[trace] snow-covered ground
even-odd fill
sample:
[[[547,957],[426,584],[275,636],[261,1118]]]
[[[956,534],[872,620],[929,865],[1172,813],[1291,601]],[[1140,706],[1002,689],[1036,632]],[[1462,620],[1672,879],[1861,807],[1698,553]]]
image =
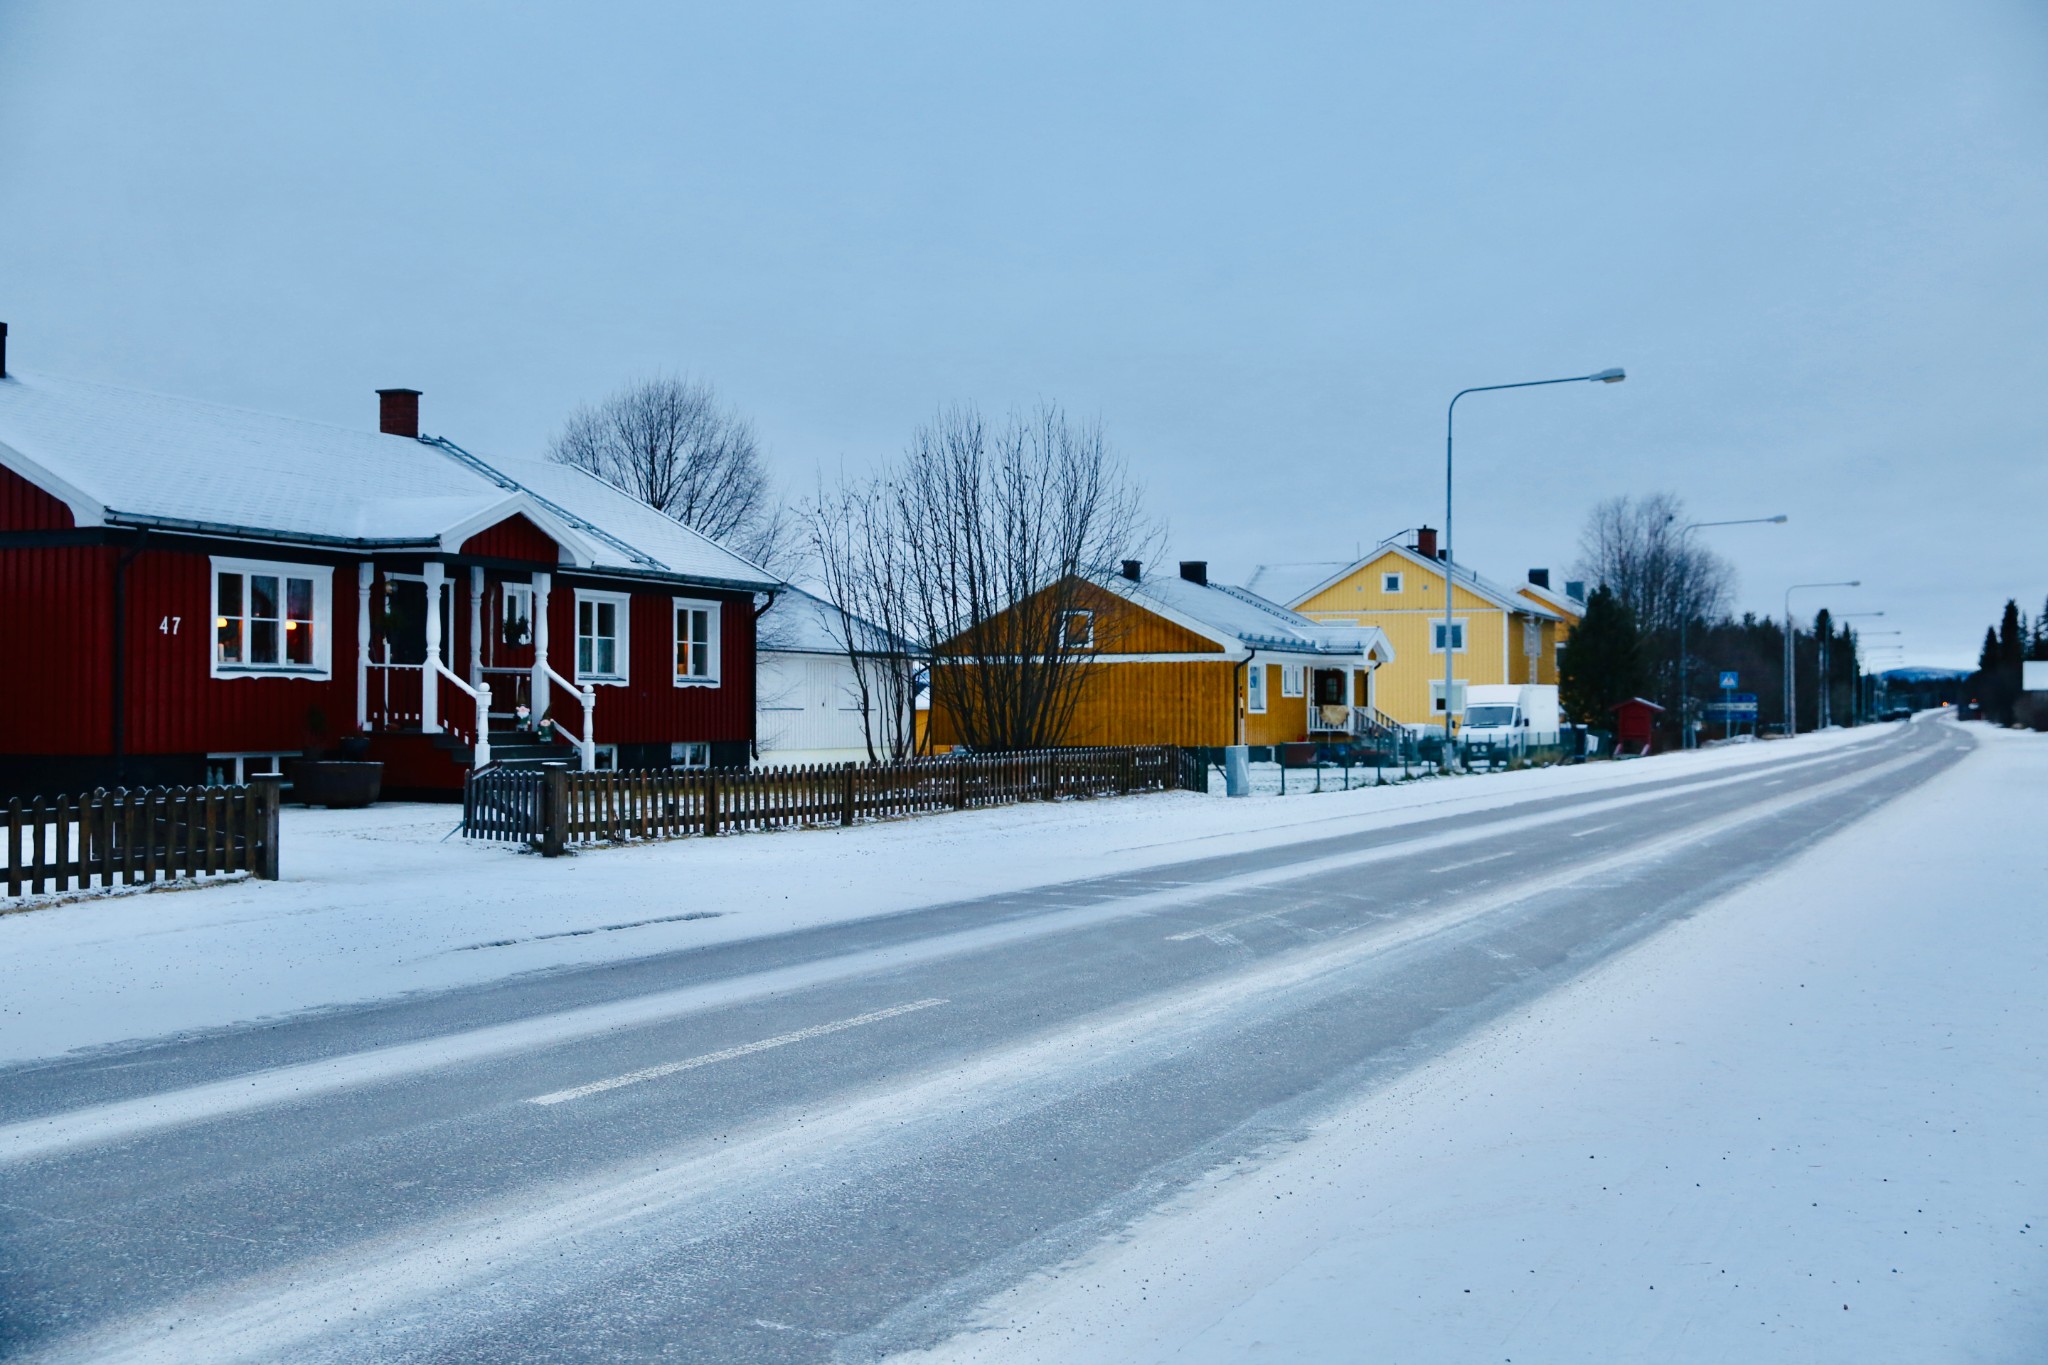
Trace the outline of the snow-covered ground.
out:
[[[2048,738],[1972,727],[1981,745],[1958,766],[1776,872],[1687,919],[1380,1092],[1353,1102],[1267,1162],[1227,1171],[1078,1263],[1032,1280],[985,1306],[981,1328],[917,1359],[933,1362],[1368,1361],[1658,1362],[2038,1360],[2048,1356],[2048,1218],[2042,1154],[2048,1104]]]
[[[641,956],[974,896],[1478,810],[1571,792],[1614,789],[1689,773],[1716,772],[1883,739],[1888,730],[1874,728],[1643,760],[1453,778],[1249,802],[1183,793],[949,814],[879,824],[592,850],[558,860],[447,837],[459,816],[452,806],[388,805],[344,813],[287,808],[281,836],[283,879],[82,900],[0,916],[0,1062],[46,1057],[70,1050],[507,977],[516,973]]]

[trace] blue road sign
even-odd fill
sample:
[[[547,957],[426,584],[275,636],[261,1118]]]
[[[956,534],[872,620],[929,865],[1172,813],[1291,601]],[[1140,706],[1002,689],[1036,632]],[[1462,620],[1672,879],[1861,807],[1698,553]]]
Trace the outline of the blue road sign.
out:
[[[1755,719],[1758,712],[1756,701],[1752,699],[1748,701],[1722,702],[1709,703],[1706,708],[1709,714],[1733,720]]]
[[[1733,691],[1739,684],[1738,672],[1733,671],[1722,671],[1720,675],[1720,688],[1725,691]]]

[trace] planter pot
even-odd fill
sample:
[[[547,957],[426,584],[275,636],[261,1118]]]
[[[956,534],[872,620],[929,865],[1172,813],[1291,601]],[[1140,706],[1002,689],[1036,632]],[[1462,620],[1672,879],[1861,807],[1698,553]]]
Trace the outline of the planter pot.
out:
[[[331,808],[355,808],[371,805],[380,795],[383,763],[374,761],[321,760],[300,760],[286,765],[286,775],[292,784],[291,799],[309,806],[322,805]]]

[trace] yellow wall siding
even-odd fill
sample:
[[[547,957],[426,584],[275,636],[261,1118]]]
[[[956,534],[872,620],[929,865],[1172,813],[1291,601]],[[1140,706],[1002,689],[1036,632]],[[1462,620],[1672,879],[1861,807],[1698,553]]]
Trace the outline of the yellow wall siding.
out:
[[[1069,745],[1152,745],[1220,746],[1235,743],[1235,709],[1236,665],[1220,659],[1215,662],[1104,663],[1091,666],[1083,679],[1080,695],[1065,742]],[[930,738],[935,745],[958,744],[957,730],[941,689],[931,711]]]

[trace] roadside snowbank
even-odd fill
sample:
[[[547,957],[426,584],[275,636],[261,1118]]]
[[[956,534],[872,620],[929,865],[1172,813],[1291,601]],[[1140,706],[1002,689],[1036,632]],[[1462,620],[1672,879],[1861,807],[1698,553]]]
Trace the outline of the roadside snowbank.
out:
[[[2048,1219],[2038,1146],[2048,1115],[2048,930],[2040,889],[2048,883],[2048,740],[1973,726],[1980,749],[1936,781],[1376,1095],[1352,1104],[1265,1164],[1226,1172],[1073,1266],[1034,1280],[984,1306],[984,1328],[914,1359],[932,1362],[1510,1361],[1514,1362],[2037,1359],[2048,1330]]]
[[[339,812],[286,809],[281,838],[284,879],[81,901],[0,917],[0,1063],[280,1015],[298,1010],[495,980],[523,972],[636,957],[1027,887],[1517,804],[1529,800],[1721,771],[1884,739],[1891,729],[1871,728],[1645,760],[1444,779],[1251,802],[1177,793],[1112,801],[1019,806],[840,829],[797,831],[588,851],[559,861],[447,837],[459,817],[454,806],[392,805]]]

